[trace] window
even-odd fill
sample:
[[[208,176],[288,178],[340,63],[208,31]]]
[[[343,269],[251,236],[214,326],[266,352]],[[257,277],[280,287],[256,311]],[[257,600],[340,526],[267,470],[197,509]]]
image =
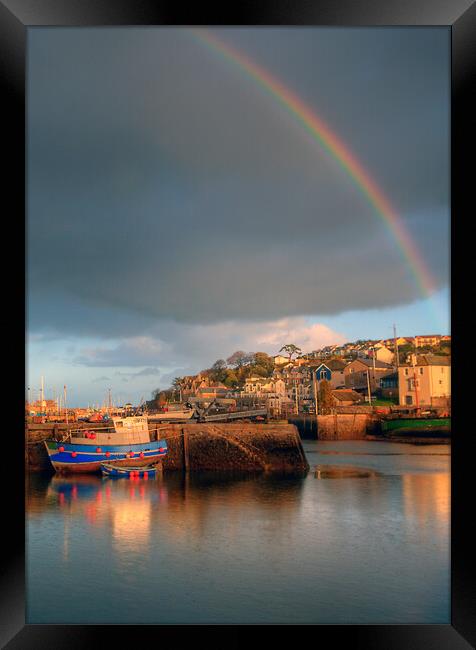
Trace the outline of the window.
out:
[[[419,370],[420,374],[423,375],[424,369],[421,367]]]
[[[405,375],[408,376],[408,368],[405,368]]]

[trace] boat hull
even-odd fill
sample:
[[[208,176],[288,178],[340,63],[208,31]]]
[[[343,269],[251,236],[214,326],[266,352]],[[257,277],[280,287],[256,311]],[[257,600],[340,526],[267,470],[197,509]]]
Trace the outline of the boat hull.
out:
[[[169,422],[182,421],[187,421],[193,418],[194,412],[193,410],[185,412],[172,411],[151,415],[148,418],[149,422],[154,423],[158,423],[162,422],[165,423]]]
[[[45,444],[50,461],[56,472],[62,474],[91,473],[101,473],[101,463],[114,464],[118,466],[129,467],[141,467],[159,462],[167,453],[167,444],[165,440],[129,445],[102,445],[96,449],[91,445],[86,445],[66,443],[59,443],[55,441],[46,441]]]
[[[451,432],[451,418],[400,418],[396,419],[382,420],[382,431],[385,433],[395,432],[402,434],[406,432],[430,433],[445,433],[447,434]]]
[[[133,478],[133,473],[139,478],[155,478],[158,471],[156,467],[147,467],[136,465],[133,467],[128,468],[123,466],[117,466],[117,464],[103,463],[101,466],[101,471],[104,477],[119,478]]]

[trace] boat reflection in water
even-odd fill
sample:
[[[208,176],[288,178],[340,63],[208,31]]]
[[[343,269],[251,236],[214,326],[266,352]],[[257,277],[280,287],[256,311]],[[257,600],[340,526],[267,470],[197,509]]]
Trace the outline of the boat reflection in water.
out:
[[[269,529],[269,536],[277,535],[281,526],[294,527],[293,517],[299,513],[299,497],[302,487],[302,477],[260,477],[236,474],[202,473],[198,476],[176,473],[160,475],[154,480],[111,480],[92,475],[49,476],[46,490],[41,477],[34,477],[35,489],[31,491],[28,506],[29,516],[39,517],[47,510],[57,510],[64,522],[78,521],[78,526],[96,529],[98,534],[111,539],[112,551],[136,553],[139,548],[145,551],[154,533],[156,543],[169,544],[176,549],[189,544],[190,540],[204,538],[223,528],[223,521],[226,520],[228,534],[237,534],[250,518],[268,519],[274,523]],[[217,512],[223,512],[223,517],[217,518]],[[43,497],[38,496],[40,486]]]
[[[337,478],[318,480],[312,471],[306,476],[227,475],[165,472],[153,480],[113,480],[93,475],[50,476],[30,475],[27,490],[27,587],[27,623],[105,624],[110,623],[188,624],[297,623],[319,624],[448,623],[450,619],[449,598],[449,455],[441,448],[421,450],[402,445],[375,443],[321,445],[309,442],[305,448],[311,466],[329,464],[366,468],[367,477],[352,478],[342,471]]]

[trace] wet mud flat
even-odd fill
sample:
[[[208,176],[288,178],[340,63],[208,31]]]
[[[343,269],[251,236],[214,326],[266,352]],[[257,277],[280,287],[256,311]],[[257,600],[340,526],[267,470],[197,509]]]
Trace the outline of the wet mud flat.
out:
[[[417,435],[388,435],[384,436],[380,435],[367,435],[366,439],[370,441],[385,442],[403,443],[417,445],[451,445],[451,436],[445,433],[437,437],[433,433],[433,436],[420,433]]]
[[[339,465],[317,464],[314,469],[314,474],[316,478],[321,479],[364,478],[375,478],[383,476],[382,473],[370,468],[364,468],[356,466],[348,465],[343,466]]]

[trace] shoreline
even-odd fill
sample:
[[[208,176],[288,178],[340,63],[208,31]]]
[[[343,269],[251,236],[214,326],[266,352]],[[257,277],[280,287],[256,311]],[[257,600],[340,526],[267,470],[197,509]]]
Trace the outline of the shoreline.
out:
[[[414,435],[401,437],[399,436],[386,436],[372,435],[368,434],[365,439],[370,441],[402,443],[418,445],[451,445],[451,437],[440,437],[436,438],[424,437]]]

